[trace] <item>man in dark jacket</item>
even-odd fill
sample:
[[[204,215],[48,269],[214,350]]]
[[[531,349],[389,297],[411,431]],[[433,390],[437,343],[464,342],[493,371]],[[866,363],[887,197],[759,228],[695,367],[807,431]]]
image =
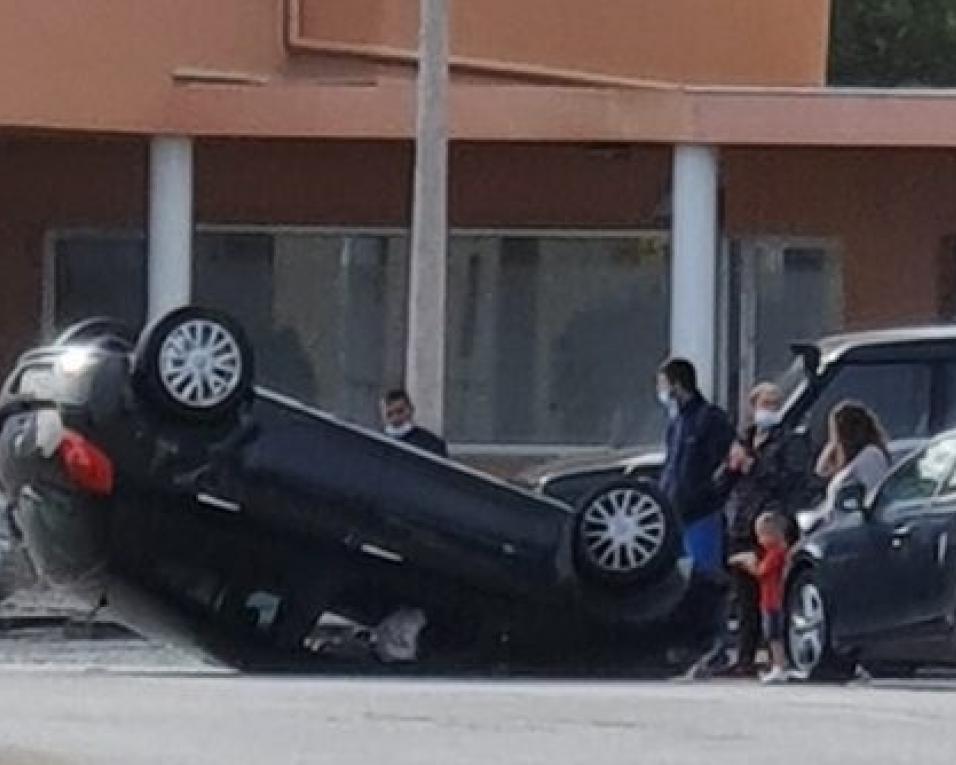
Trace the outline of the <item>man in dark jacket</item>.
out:
[[[723,467],[736,433],[724,411],[707,401],[698,390],[695,368],[685,359],[670,359],[660,369],[658,375],[658,397],[668,411],[669,420],[666,433],[666,454],[660,480],[661,488],[684,523],[684,545],[693,562],[693,584],[684,608],[690,634],[703,652],[686,677],[694,679],[710,673],[725,658],[726,584],[723,507],[724,497],[715,478]]]
[[[443,457],[447,457],[447,446],[445,441],[430,431],[415,424],[414,419],[414,408],[408,393],[402,389],[394,389],[387,392],[382,399],[382,410],[386,434],[404,442]]]
[[[709,574],[724,570],[722,499],[715,476],[724,463],[735,436],[733,427],[722,409],[706,401],[698,390],[696,372],[692,364],[684,359],[671,359],[660,368],[658,376],[658,393],[661,403],[668,409],[669,419],[666,434],[666,455],[660,481],[661,487],[682,520],[685,528],[685,546],[693,560],[695,569]]]

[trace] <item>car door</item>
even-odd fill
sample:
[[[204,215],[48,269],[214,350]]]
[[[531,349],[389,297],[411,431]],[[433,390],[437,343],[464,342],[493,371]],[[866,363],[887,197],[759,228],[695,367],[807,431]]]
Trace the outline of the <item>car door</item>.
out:
[[[883,483],[867,513],[863,533],[865,540],[865,558],[859,561],[857,570],[846,584],[868,594],[858,600],[867,607],[857,613],[857,623],[871,636],[892,635],[924,625],[939,608],[943,586],[938,551],[941,524],[947,516],[939,499],[940,490],[952,474],[956,455],[956,438],[937,439],[906,461]]]
[[[956,468],[950,474],[933,503],[931,511],[921,521],[925,528],[923,534],[926,546],[920,562],[924,569],[921,574],[925,595],[925,605],[922,616],[924,621],[942,624],[952,622],[956,615]]]

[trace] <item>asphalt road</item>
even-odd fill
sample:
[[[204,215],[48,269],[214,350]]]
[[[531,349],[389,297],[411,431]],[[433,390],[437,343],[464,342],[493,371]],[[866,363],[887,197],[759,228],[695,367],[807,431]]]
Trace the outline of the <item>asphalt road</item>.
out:
[[[815,763],[950,763],[956,755],[956,684],[946,680],[847,687],[794,686],[765,688],[745,681],[685,685],[657,682],[455,681],[419,679],[337,679],[325,677],[259,677],[189,674],[141,674],[40,669],[0,670],[0,765],[140,764],[297,763],[482,763],[656,763]]]

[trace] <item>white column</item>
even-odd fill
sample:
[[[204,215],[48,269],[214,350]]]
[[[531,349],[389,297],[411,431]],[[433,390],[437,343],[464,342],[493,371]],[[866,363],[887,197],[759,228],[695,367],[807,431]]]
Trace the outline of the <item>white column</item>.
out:
[[[409,276],[409,305],[406,362],[406,385],[416,407],[418,422],[431,429],[442,431],[444,413],[446,291],[448,119],[447,115],[448,63],[448,27],[447,0],[421,0],[421,12],[417,98],[417,122],[411,253]]]
[[[708,397],[713,397],[716,342],[717,338],[716,305],[717,300],[718,190],[718,153],[716,147],[693,145],[676,145],[673,154],[672,254],[670,340],[671,355],[687,358],[697,369],[701,392]]]
[[[188,304],[191,298],[192,257],[193,173],[192,139],[184,137],[155,136],[151,139],[149,157],[148,278],[148,319],[152,320],[174,308]]]

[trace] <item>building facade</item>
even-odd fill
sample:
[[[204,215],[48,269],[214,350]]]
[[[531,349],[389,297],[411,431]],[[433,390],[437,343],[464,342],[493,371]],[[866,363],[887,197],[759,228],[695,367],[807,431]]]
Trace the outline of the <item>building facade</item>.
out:
[[[668,352],[688,354],[703,369],[706,387],[729,404],[756,378],[777,374],[788,362],[787,341],[841,329],[952,319],[956,306],[956,98],[946,92],[844,91],[824,87],[829,7],[827,0],[604,0],[451,0],[452,61],[447,322],[439,336],[446,358],[444,429],[459,454],[541,456],[615,442],[654,441],[661,426],[653,399],[653,371]],[[19,350],[84,315],[110,313],[137,325],[166,307],[187,301],[227,308],[246,322],[256,346],[261,379],[355,421],[374,425],[377,393],[405,379],[408,307],[417,0],[64,0],[56,5],[14,0],[0,7],[0,361],[6,368]]]

